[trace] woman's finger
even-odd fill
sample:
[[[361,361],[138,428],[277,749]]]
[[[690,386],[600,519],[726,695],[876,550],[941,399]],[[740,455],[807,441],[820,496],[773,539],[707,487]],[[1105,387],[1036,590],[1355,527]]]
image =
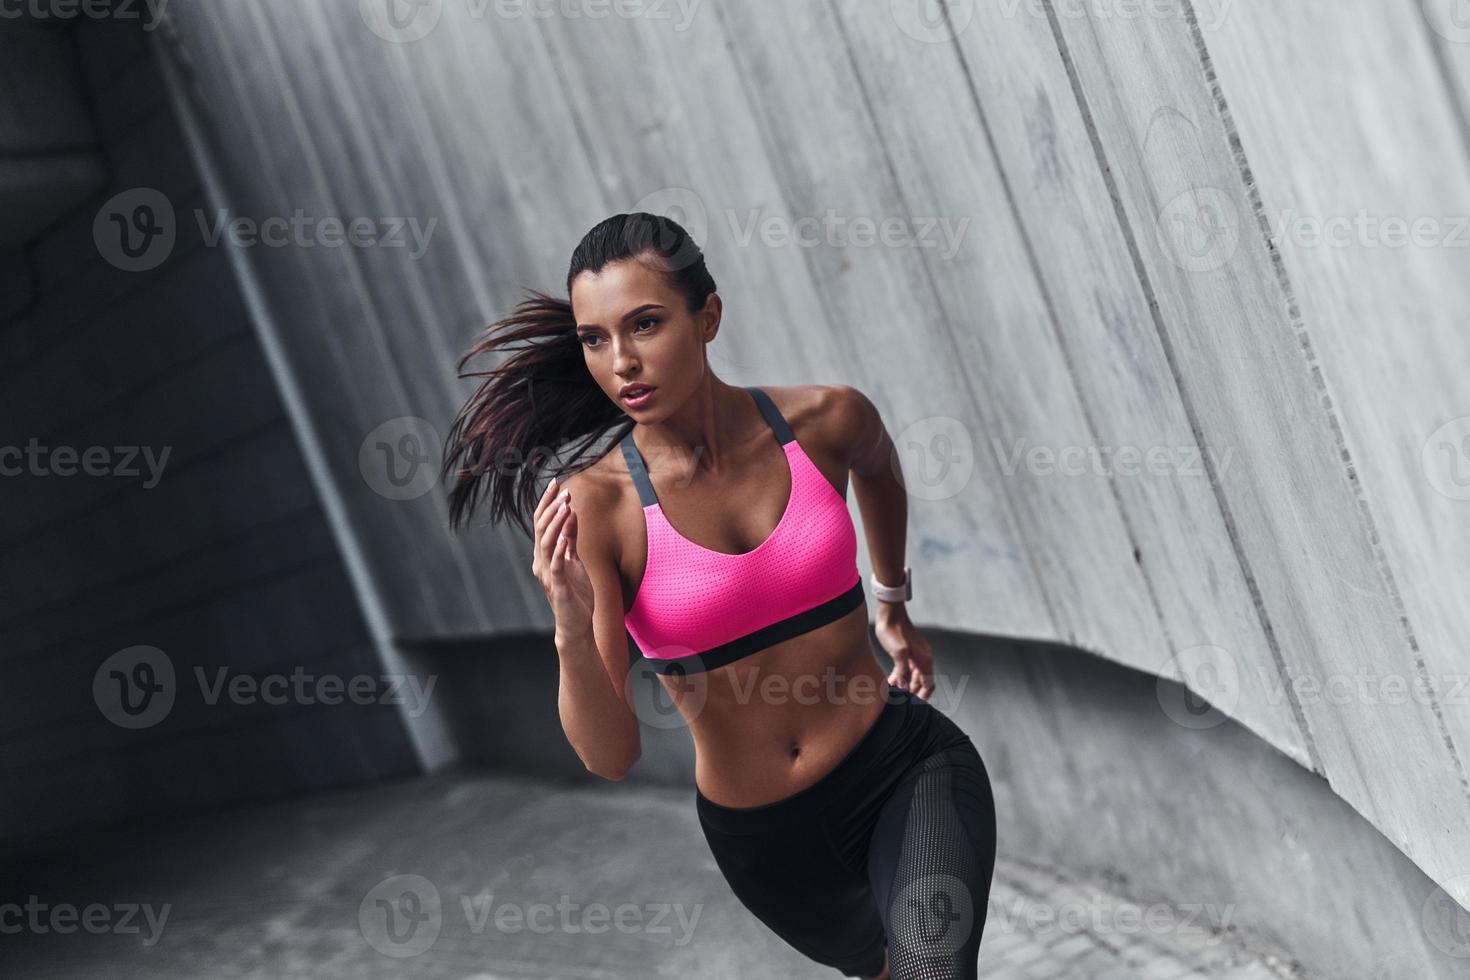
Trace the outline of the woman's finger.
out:
[[[573,520],[575,512],[568,500],[553,521],[553,531],[556,536],[553,542],[553,557],[566,561],[566,548],[569,542],[569,528]],[[559,574],[562,568],[561,561],[553,564],[553,571]]]
[[[916,667],[916,693],[922,698],[927,699],[933,689],[932,678],[921,668]]]
[[[550,558],[549,548],[551,528],[556,511],[552,507],[544,517],[541,525],[538,529],[536,544],[536,548],[538,559],[544,562]]]
[[[543,521],[547,515],[547,510],[553,499],[555,494],[561,491],[557,481],[554,477],[543,491],[534,511],[533,526],[537,535],[542,529]]]
[[[564,533],[567,539],[566,550],[568,560],[578,560],[577,546],[577,516],[575,511],[571,511],[564,528]]]
[[[543,559],[550,560],[553,556],[555,540],[570,505],[559,505],[549,518],[538,543]]]
[[[553,545],[550,567],[551,573],[554,579],[560,577],[563,569],[565,544],[564,525],[565,512],[558,517],[557,522],[559,526],[556,530],[556,536]]]

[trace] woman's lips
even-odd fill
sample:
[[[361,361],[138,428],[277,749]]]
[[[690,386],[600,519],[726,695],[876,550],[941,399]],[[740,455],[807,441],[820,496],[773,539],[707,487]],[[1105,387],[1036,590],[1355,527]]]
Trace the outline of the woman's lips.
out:
[[[654,387],[645,387],[636,396],[632,395],[624,396],[623,399],[624,404],[633,407],[640,407],[646,403],[653,395],[657,389]]]

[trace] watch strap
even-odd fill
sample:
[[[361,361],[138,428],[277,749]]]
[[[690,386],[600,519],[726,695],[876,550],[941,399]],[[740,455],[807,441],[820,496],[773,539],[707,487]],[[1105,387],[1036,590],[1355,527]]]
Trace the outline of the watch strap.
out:
[[[887,586],[879,582],[874,572],[870,577],[870,583],[872,591],[876,599],[887,602],[903,602],[912,599],[912,588],[911,571],[909,566],[904,566],[904,580],[901,585]]]

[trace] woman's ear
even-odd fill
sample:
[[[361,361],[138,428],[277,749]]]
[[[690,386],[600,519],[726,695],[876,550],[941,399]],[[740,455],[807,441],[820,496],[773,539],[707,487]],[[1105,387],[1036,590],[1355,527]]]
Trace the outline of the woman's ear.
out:
[[[699,315],[703,320],[704,325],[702,331],[703,337],[706,342],[711,341],[717,335],[722,315],[722,300],[717,292],[712,292],[707,298],[704,308]]]

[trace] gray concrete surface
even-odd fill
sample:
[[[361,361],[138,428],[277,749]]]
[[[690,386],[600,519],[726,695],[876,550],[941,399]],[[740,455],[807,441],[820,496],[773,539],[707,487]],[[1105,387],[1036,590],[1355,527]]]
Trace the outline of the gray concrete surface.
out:
[[[0,838],[104,823],[114,819],[419,771],[419,761],[393,705],[346,712],[294,697],[289,704],[210,694],[195,672],[255,683],[301,671],[314,677],[382,676],[369,622],[321,502],[225,250],[210,247],[196,222],[182,222],[165,263],[127,271],[115,265],[135,227],[128,220],[97,233],[98,211],[110,200],[132,211],[144,186],[183,207],[204,197],[145,37],[134,21],[78,16],[43,33],[45,48],[26,47],[35,31],[0,13],[0,241],[17,193],[48,210],[62,191],[8,185],[32,169],[66,182],[57,155],[90,151],[106,161],[106,180],[83,204],[66,199],[67,215],[36,236],[0,279],[0,454],[35,442],[39,466],[4,467],[0,488],[0,690],[9,695],[0,722]],[[171,679],[158,693],[129,685],[125,697],[149,709],[143,728],[121,723],[119,679],[142,668]],[[71,471],[61,451],[87,456],[102,448],[101,467]]]
[[[141,979],[356,980],[409,977],[478,980],[786,977],[813,980],[837,976],[787,948],[736,901],[709,856],[687,791],[622,784],[555,781],[460,770],[333,791],[289,801],[132,825],[6,869],[4,903],[36,896],[47,911],[98,904],[98,929],[66,934],[31,927],[0,940],[0,973],[11,980]],[[1086,882],[1070,881],[1046,867],[1000,860],[980,955],[981,975],[992,980],[1274,980],[1307,976],[1240,938],[1190,919],[1190,909],[1138,906]],[[409,892],[423,900],[418,928],[388,927],[380,898],[396,902]],[[599,905],[611,911],[597,932]]]
[[[59,421],[38,391],[65,390],[98,322],[125,329],[110,371],[87,370],[94,398],[128,399],[144,378],[165,379],[107,430],[152,443],[181,418],[196,458],[145,500],[79,482],[30,498],[27,560],[7,565],[9,710],[0,825],[27,828],[240,791],[264,792],[453,755],[432,711],[369,729],[343,712],[273,713],[160,732],[156,743],[114,741],[86,698],[95,633],[115,621],[240,668],[322,663],[342,673],[399,668],[397,641],[440,647],[474,636],[543,636],[549,622],[517,532],[443,534],[442,494],[396,500],[357,453],[384,420],[444,420],[464,396],[449,368],[470,337],[529,285],[553,288],[575,236],[618,209],[692,212],[728,305],[714,364],[737,383],[848,382],[871,394],[906,454],[917,620],[947,628],[940,662],[977,681],[950,709],[990,758],[1005,823],[1004,892],[1053,908],[1091,880],[1137,902],[1226,913],[1341,978],[1439,980],[1467,973],[1466,917],[1440,897],[1470,901],[1465,658],[1467,513],[1463,254],[1453,242],[1311,244],[1289,221],[1449,217],[1433,235],[1455,235],[1470,198],[1465,156],[1470,45],[1442,2],[1178,0],[1105,17],[1107,4],[952,5],[965,21],[903,19],[902,4],[712,4],[678,30],[653,18],[478,18],[469,4],[416,4],[424,37],[387,36],[366,5],[177,1],[153,42],[206,188],[202,200],[177,141],[159,137],[141,54],[99,70],[98,122],[118,128],[114,188],[154,186],[178,209],[181,244],[151,280],[69,261],[77,244],[95,249],[90,208],[38,243],[36,266],[62,307],[0,336],[17,427],[48,433]],[[563,797],[517,782],[485,795],[451,782],[422,784],[464,806],[421,809],[390,796],[360,798],[359,826],[298,802],[204,831],[65,845],[73,874],[17,869],[0,887],[33,882],[42,901],[165,901],[173,924],[156,945],[120,928],[100,935],[0,934],[0,973],[286,976],[361,975],[635,975],[650,962],[730,971],[748,955],[799,970],[731,914],[697,951],[660,933],[474,932],[454,912],[479,896],[651,894],[671,907],[725,909],[697,850],[646,849],[682,839],[681,807],[647,806],[690,775],[685,732],[650,733],[638,780],[596,796]],[[461,756],[520,766],[565,764],[544,641],[539,667],[504,658],[438,665],[477,681],[445,696]],[[1103,898],[1113,926],[1075,935],[1028,925],[991,943],[1020,975],[1111,970],[1138,951],[1151,974],[1222,968],[1167,929],[1127,930],[1126,899]],[[216,205],[258,219],[360,215],[442,222],[428,249],[204,249],[191,230]],[[970,222],[959,249],[736,241],[733,219],[785,228],[835,211],[842,219]],[[411,960],[367,956],[377,881],[417,873],[449,904],[435,945]],[[224,306],[203,327],[181,314],[200,284],[241,290],[279,389],[180,417],[221,379],[266,374]],[[971,655],[978,633],[1052,638],[1097,656]],[[272,589],[172,628],[211,581],[232,592],[259,577]],[[1070,470],[1066,453],[1163,451],[1165,466]],[[190,551],[201,564],[169,567],[178,595],[135,573]],[[273,474],[266,493],[214,479],[242,467]],[[81,545],[43,531],[82,508]],[[24,642],[79,639],[63,659]],[[1212,703],[1206,710],[1180,697],[1176,678]],[[105,403],[71,397],[68,419]]]
[[[390,500],[360,466],[358,448],[386,421],[426,420],[441,432],[470,389],[451,380],[450,362],[529,286],[557,291],[571,246],[595,221],[624,210],[654,210],[682,217],[705,248],[727,306],[712,364],[735,383],[851,383],[884,412],[909,483],[916,617],[954,629],[1063,641],[1193,689],[1314,775],[1470,910],[1463,841],[1470,840],[1469,717],[1464,709],[1467,513],[1463,250],[1453,243],[1469,201],[1464,31],[1443,0],[1352,0],[950,4],[745,2],[604,17],[509,15],[494,4],[420,3],[390,19],[373,4],[177,0],[155,36],[215,206],[261,220],[297,211],[441,221],[426,248],[254,248],[238,260],[283,377],[299,387],[292,422],[320,446],[320,484],[380,635],[423,641],[550,628],[545,599],[524,574],[528,544],[518,530],[445,534],[442,494]],[[1326,246],[1310,228],[1362,213],[1402,230]],[[417,752],[434,765],[435,717],[404,715]],[[1325,699],[1315,693],[1366,673],[1370,690]]]

